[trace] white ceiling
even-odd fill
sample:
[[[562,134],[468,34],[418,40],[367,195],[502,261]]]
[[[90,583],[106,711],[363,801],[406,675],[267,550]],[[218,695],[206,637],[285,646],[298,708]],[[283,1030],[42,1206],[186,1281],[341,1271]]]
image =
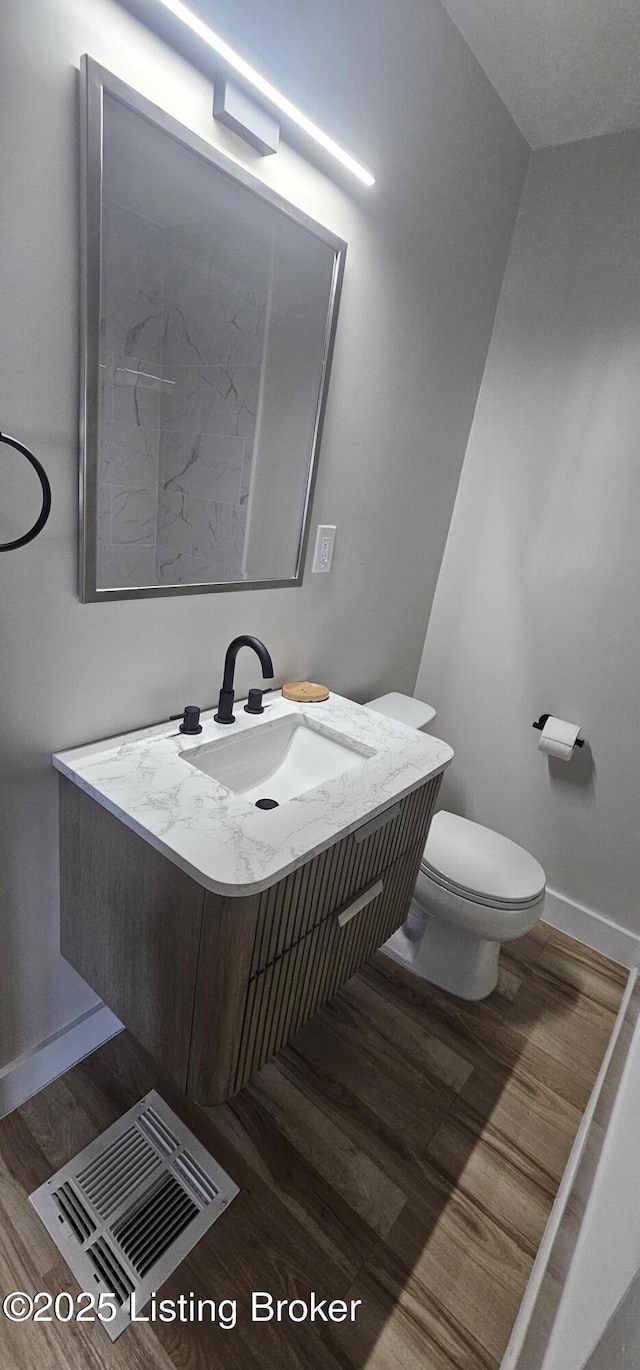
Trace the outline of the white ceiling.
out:
[[[443,4],[532,147],[536,148],[640,127],[640,0],[442,0]]]

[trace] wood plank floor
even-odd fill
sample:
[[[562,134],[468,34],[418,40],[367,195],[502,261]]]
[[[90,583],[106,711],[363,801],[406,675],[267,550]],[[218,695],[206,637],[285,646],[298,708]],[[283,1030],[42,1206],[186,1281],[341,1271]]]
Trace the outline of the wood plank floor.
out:
[[[572,1143],[606,1047],[626,979],[624,969],[542,925],[503,953],[497,991],[481,1004],[466,1004],[416,979],[379,953],[229,1104],[205,1111],[187,1101],[124,1032],[0,1123],[0,1265],[2,1292],[75,1289],[74,1282],[25,1196],[154,1086],[242,1187],[238,1198],[163,1288],[164,1297],[237,1298],[238,1322],[232,1331],[207,1323],[140,1324],[127,1330],[114,1346],[97,1325],[13,1325],[0,1316],[1,1370],[103,1370],[210,1370],[495,1370],[499,1365]],[[250,1323],[250,1294],[263,1289],[280,1298],[308,1297],[362,1300],[354,1324]]]

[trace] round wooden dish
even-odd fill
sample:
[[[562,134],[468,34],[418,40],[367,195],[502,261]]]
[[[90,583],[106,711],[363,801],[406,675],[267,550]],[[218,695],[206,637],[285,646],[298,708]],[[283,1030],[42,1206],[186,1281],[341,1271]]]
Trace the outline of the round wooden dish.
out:
[[[283,697],[291,701],[304,703],[323,702],[329,698],[329,691],[327,687],[320,684],[304,681],[288,682],[282,686],[281,692]]]

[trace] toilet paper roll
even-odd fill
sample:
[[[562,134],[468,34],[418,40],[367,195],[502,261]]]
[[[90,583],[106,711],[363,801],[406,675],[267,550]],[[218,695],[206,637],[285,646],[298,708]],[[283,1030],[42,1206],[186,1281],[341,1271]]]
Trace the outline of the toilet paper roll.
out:
[[[537,748],[547,754],[565,760],[571,759],[575,749],[576,740],[580,731],[580,726],[553,716],[549,716],[542,730]]]

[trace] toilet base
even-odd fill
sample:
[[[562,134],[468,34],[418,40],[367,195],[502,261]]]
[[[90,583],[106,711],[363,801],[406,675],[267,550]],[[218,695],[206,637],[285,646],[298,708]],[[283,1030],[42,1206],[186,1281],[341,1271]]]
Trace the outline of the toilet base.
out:
[[[497,986],[500,942],[482,939],[436,917],[432,917],[414,900],[405,924],[389,940],[382,949],[385,953],[423,978],[458,997],[468,1000],[480,1000],[490,995]]]

